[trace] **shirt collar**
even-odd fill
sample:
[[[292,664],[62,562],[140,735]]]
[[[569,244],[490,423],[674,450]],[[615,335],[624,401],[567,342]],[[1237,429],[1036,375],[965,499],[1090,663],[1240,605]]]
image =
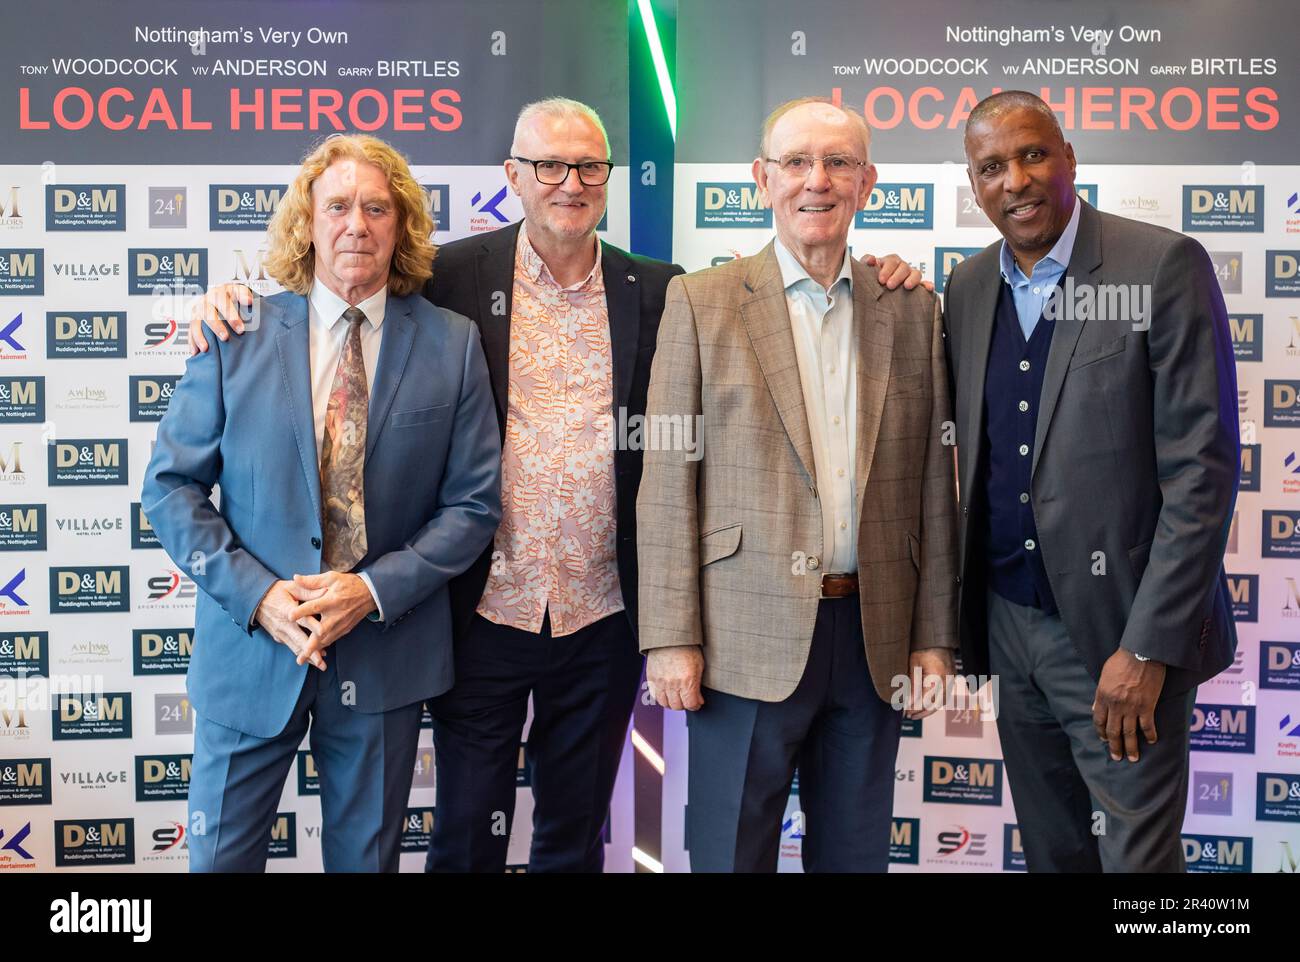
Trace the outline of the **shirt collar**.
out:
[[[341,321],[344,313],[351,305],[332,291],[318,278],[314,278],[309,297],[309,301],[320,321],[328,329],[333,329],[336,324]],[[356,305],[365,315],[372,328],[378,330],[383,321],[386,309],[387,289],[386,285],[377,292]]]
[[[1082,200],[1076,196],[1072,213],[1064,230],[1051,250],[1031,269],[1031,274],[1037,272],[1041,264],[1049,262],[1062,272],[1067,266],[1071,257],[1079,223]],[[1008,284],[1027,283],[1028,279],[1024,275],[1004,239],[1000,253],[1000,264],[1002,277]],[[1046,273],[1050,268],[1043,268]]]
[[[521,271],[534,283],[545,284],[558,288],[558,283],[553,277],[548,267],[527,238],[526,221],[520,224],[516,255],[516,269]],[[582,281],[561,289],[571,291],[581,290],[588,285],[603,282],[602,257],[603,252],[600,239],[596,236],[596,257],[592,269]]]
[[[782,277],[783,286],[786,291],[796,287],[806,288],[808,285],[801,283],[807,281],[818,292],[822,291],[822,285],[814,280],[778,237],[773,242]],[[843,279],[852,292],[852,272],[849,251],[847,245],[839,273],[826,292],[827,296]]]

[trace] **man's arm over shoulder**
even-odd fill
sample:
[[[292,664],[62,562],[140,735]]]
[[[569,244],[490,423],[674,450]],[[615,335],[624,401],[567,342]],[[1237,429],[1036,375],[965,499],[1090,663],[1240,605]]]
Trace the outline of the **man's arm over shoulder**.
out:
[[[223,396],[222,366],[237,347],[218,341],[212,350],[190,358],[157,431],[157,439],[142,488],[141,507],[170,557],[210,596],[220,604],[239,627],[250,634],[256,607],[278,578],[245,548],[208,498],[222,471],[221,443],[226,419],[226,400]]]
[[[699,597],[699,543],[697,492],[699,461],[687,456],[691,452],[650,447],[644,454],[644,468],[637,503],[640,617],[639,641],[642,652],[665,647],[703,644]],[[696,321],[685,281],[675,276],[669,283],[651,373],[647,405],[647,425],[660,416],[697,417],[701,414],[701,365]]]
[[[495,406],[477,326],[464,317],[444,310],[440,313],[457,329],[464,342],[461,390],[452,419],[452,435],[439,490],[438,507],[430,521],[400,549],[381,556],[363,569],[370,579],[389,627],[455,576],[467,569],[491,540],[501,517],[500,486],[501,453]]]
[[[1155,271],[1147,337],[1149,362],[1154,382],[1154,422],[1156,467],[1163,501],[1148,561],[1120,646],[1167,664],[1193,669],[1200,668],[1199,645],[1204,621],[1209,618],[1235,500],[1240,464],[1235,362],[1225,306],[1211,260],[1201,244],[1181,235],[1167,248]]]

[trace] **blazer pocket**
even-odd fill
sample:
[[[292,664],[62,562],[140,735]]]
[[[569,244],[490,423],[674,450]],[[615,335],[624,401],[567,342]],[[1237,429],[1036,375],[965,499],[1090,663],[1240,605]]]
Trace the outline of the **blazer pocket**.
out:
[[[1124,351],[1127,344],[1127,335],[1123,335],[1104,344],[1098,348],[1081,353],[1077,353],[1072,357],[1069,370],[1074,370],[1106,359]]]
[[[1128,555],[1132,569],[1135,575],[1140,581],[1149,562],[1149,556],[1153,541],[1149,541],[1145,543],[1133,548],[1128,551]]]
[[[909,532],[906,535],[907,542],[911,559],[918,572],[921,565],[921,546],[918,538]]]
[[[699,540],[700,568],[735,554],[741,543],[742,523],[735,523],[722,527],[713,529],[701,535]]]
[[[918,372],[890,377],[887,389],[887,397],[898,397],[921,396],[924,392],[924,375]]]
[[[390,416],[390,420],[393,427],[404,427],[425,424],[444,420],[447,416],[450,406],[449,404],[441,404],[428,407],[399,412],[393,412]]]

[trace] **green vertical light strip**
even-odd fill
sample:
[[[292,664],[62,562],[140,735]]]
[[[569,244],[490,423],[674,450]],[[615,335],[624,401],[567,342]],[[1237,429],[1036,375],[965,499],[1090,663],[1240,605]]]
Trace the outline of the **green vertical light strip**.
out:
[[[677,111],[676,97],[650,0],[636,0],[652,58],[672,137],[675,143],[676,133]]]

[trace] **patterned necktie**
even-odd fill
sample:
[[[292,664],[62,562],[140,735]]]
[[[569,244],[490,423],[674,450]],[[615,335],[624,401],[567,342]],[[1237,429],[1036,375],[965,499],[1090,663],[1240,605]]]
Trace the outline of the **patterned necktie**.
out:
[[[364,468],[368,413],[368,387],[364,367],[359,329],[366,315],[357,307],[351,307],[342,316],[349,324],[348,336],[329,395],[320,460],[323,533],[322,570],[350,571],[367,552],[364,505]]]

